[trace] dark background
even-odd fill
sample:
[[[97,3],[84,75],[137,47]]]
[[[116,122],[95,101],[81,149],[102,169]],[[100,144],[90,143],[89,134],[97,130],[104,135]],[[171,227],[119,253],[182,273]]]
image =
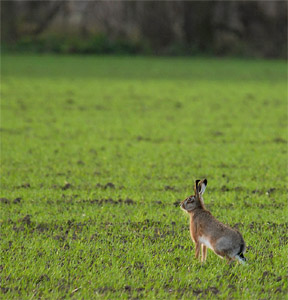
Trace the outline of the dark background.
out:
[[[64,1],[1,1],[1,31],[3,50],[72,53],[116,53],[139,54],[176,55],[192,55],[196,54],[249,56],[254,57],[285,58],[287,50],[287,1],[154,1]]]

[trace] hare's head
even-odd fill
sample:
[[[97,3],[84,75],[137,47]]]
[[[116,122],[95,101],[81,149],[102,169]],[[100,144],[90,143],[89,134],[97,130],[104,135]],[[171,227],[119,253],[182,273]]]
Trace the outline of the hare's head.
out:
[[[202,179],[204,180],[197,180],[195,181],[194,192],[195,194],[190,196],[183,201],[182,201],[180,205],[181,209],[182,209],[187,212],[192,212],[194,209],[199,208],[203,208],[204,206],[202,195],[204,194],[207,184],[207,179]]]

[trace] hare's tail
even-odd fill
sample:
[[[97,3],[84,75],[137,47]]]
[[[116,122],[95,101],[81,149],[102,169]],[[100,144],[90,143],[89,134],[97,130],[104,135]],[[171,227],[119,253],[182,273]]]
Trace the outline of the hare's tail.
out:
[[[235,257],[241,264],[245,264],[247,260],[244,256],[243,252],[245,249],[245,245],[243,242],[240,247],[240,248],[239,252],[235,255]]]
[[[244,265],[244,263],[245,265],[247,260],[244,256],[242,252],[241,254],[237,254],[235,257],[240,263]]]

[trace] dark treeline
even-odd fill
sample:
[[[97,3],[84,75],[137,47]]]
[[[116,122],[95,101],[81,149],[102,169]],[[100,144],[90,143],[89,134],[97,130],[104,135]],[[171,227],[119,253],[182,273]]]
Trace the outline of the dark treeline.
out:
[[[287,49],[287,1],[136,1],[54,1],[1,1],[1,31],[2,43],[12,49],[32,49],[41,51],[93,53],[141,53],[179,55],[199,54],[236,55],[243,55],[265,57],[286,57]]]

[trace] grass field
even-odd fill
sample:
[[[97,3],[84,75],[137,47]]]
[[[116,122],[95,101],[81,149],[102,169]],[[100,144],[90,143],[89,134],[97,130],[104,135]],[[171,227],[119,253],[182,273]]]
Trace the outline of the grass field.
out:
[[[1,261],[0,266],[2,298],[9,299],[121,299],[189,299],[193,297],[212,299],[287,299],[288,285],[287,255],[288,251],[287,164],[287,64],[283,61],[273,61],[205,58],[175,58],[48,56],[2,55],[1,110]],[[223,222],[239,228],[246,241],[248,265],[228,264],[209,250],[207,261],[203,266],[194,257],[194,246],[190,239],[188,217],[180,209],[178,203],[192,193],[194,180],[205,177],[209,180],[204,198],[207,208]]]

